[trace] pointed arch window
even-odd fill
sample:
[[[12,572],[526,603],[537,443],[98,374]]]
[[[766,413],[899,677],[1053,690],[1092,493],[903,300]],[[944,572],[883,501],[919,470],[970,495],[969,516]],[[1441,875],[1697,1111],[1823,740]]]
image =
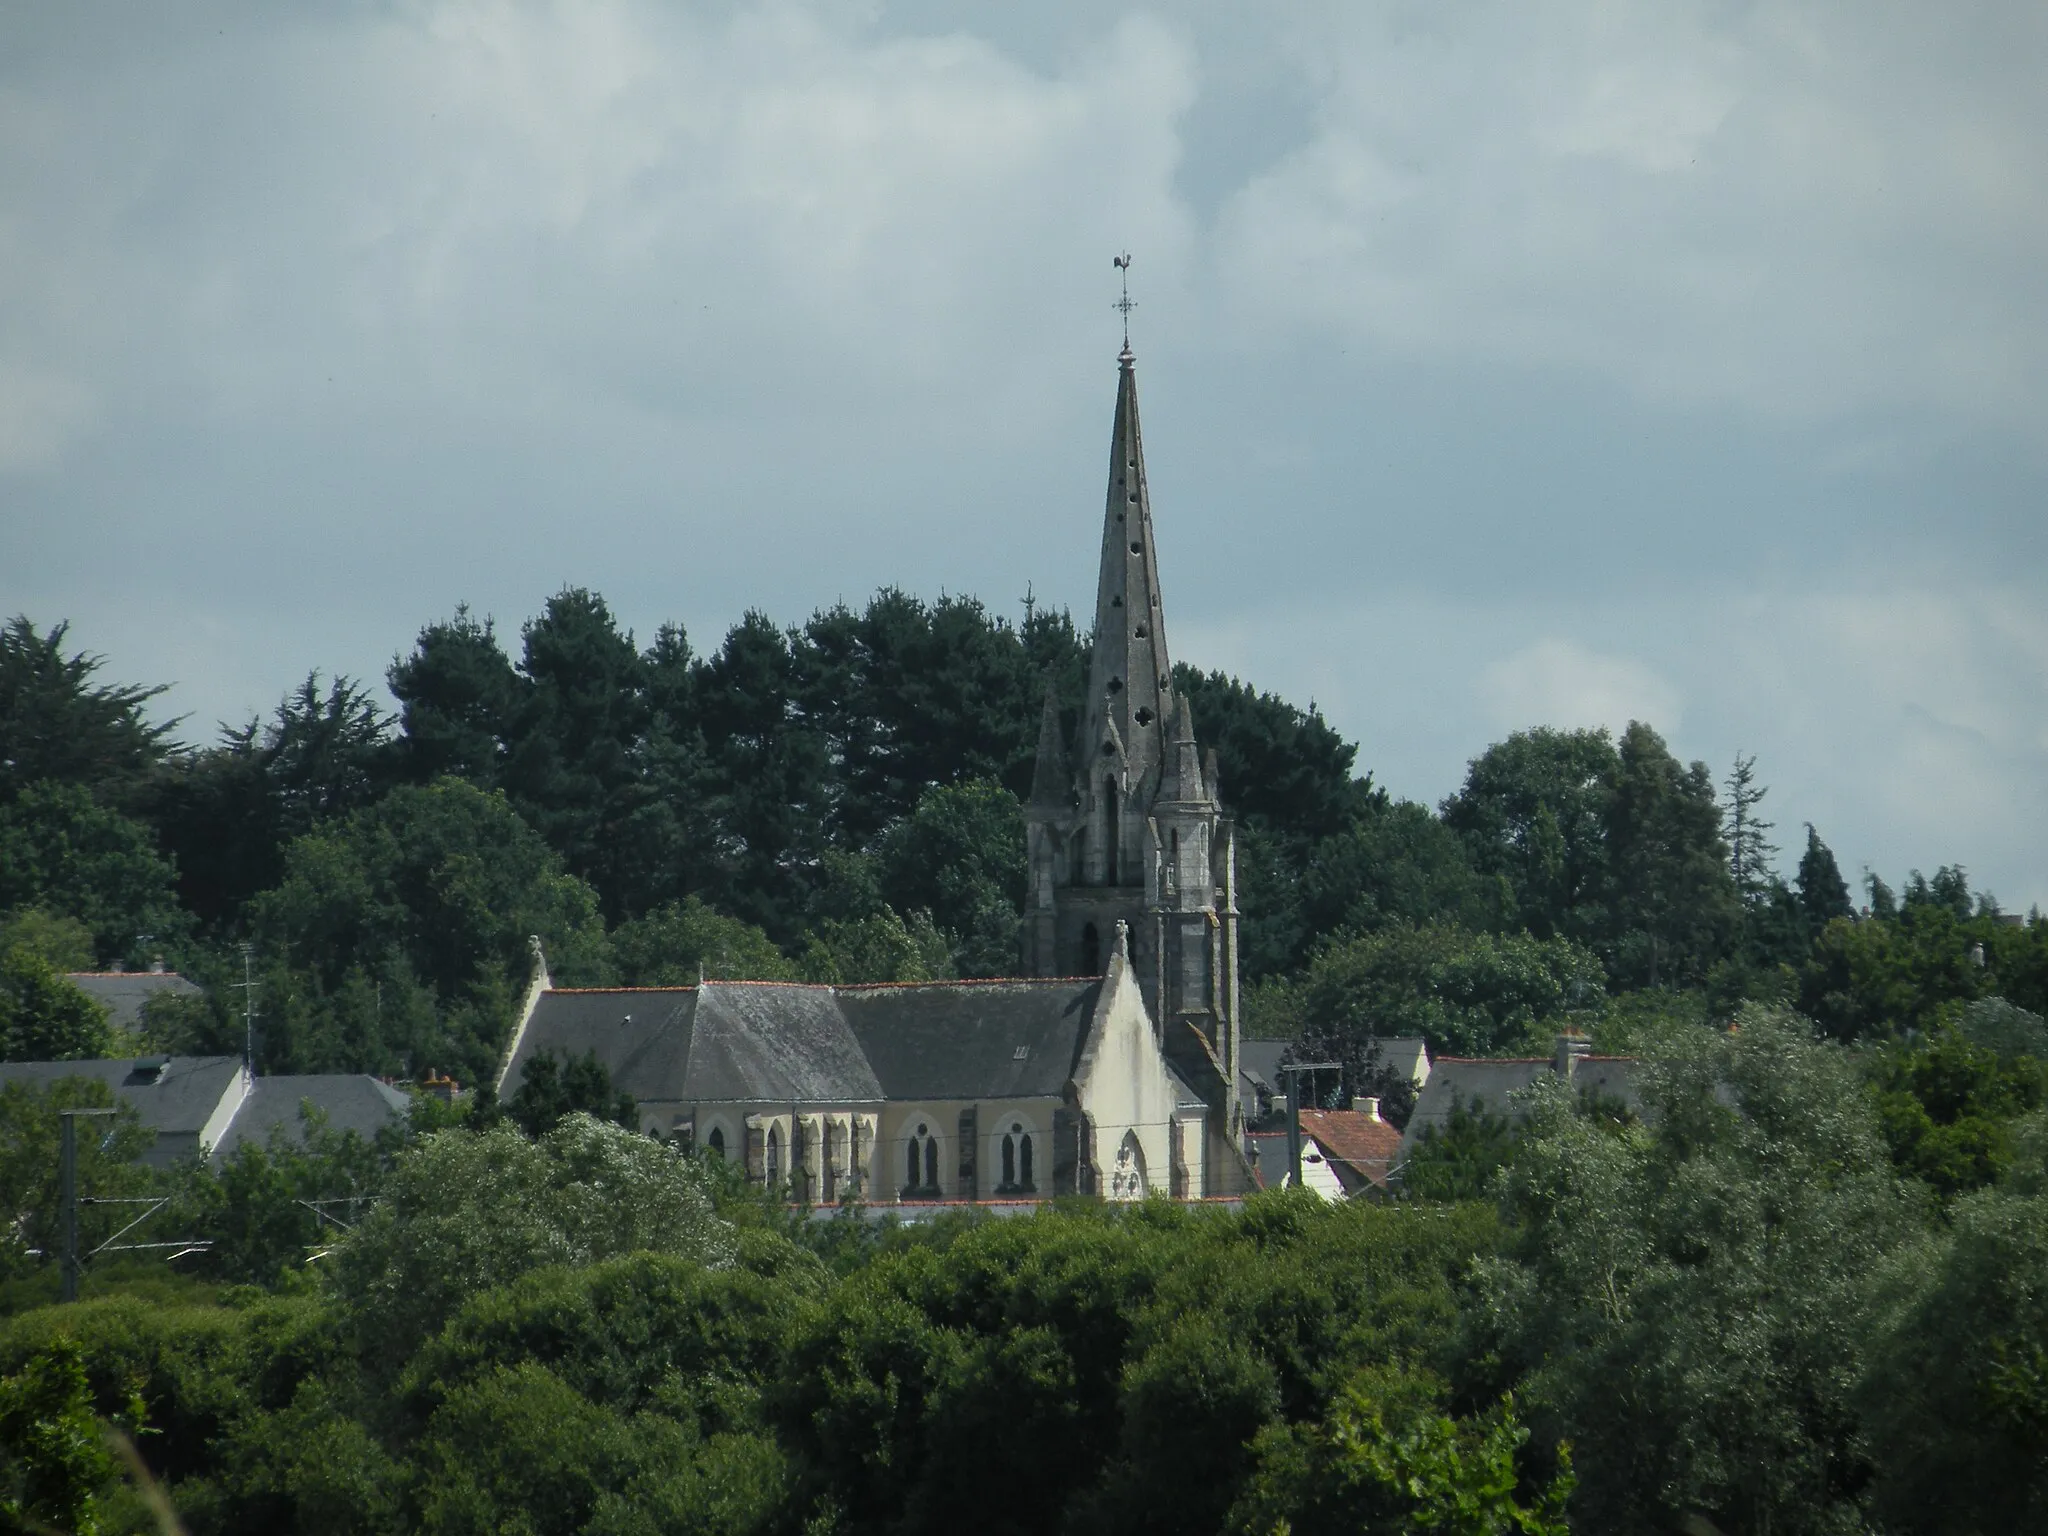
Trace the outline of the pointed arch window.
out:
[[[726,1155],[726,1143],[723,1128],[719,1126],[713,1126],[710,1131],[706,1140],[707,1149],[722,1158]]]
[[[905,1181],[901,1193],[902,1198],[937,1198],[940,1194],[940,1149],[938,1140],[927,1121],[916,1121],[905,1139],[904,1167]]]
[[[1001,1181],[996,1191],[1000,1194],[1035,1193],[1034,1140],[1032,1131],[1021,1121],[1013,1121],[1002,1134],[999,1150]]]
[[[781,1140],[779,1134],[779,1127],[772,1125],[768,1129],[765,1146],[765,1179],[770,1186],[779,1183],[781,1178]]]

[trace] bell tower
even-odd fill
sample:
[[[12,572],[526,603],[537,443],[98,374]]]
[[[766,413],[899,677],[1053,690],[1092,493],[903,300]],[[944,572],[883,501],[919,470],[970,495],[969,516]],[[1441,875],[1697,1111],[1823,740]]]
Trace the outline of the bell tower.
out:
[[[1236,1146],[1241,1128],[1238,1094],[1239,1000],[1234,827],[1220,806],[1214,753],[1200,754],[1187,701],[1175,691],[1167,643],[1139,419],[1134,356],[1126,340],[1119,367],[1088,688],[1073,741],[1063,740],[1058,700],[1047,690],[1032,789],[1026,810],[1029,878],[1022,938],[1024,971],[1033,976],[1100,975],[1112,950],[1119,920],[1128,924],[1133,965],[1166,1057],[1208,1104],[1212,1153]],[[1213,1154],[1205,1165],[1219,1169],[1228,1163]]]

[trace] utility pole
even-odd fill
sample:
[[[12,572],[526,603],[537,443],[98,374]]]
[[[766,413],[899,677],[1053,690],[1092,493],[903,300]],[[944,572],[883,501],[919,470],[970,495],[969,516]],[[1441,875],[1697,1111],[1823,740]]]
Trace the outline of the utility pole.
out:
[[[1287,1124],[1290,1183],[1299,1188],[1301,1180],[1302,1139],[1299,1116],[1301,1108],[1301,1074],[1312,1074],[1320,1070],[1338,1070],[1341,1064],[1334,1062],[1284,1064],[1277,1069],[1287,1082]]]
[[[66,1303],[77,1301],[80,1273],[77,1213],[78,1204],[76,1119],[80,1116],[113,1116],[116,1110],[109,1109],[69,1109],[60,1111],[60,1227],[60,1300]]]

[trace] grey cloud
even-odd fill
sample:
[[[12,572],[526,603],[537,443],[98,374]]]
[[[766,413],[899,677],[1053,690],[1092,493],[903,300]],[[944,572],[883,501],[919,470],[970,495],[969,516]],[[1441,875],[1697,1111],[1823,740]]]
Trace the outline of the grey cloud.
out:
[[[2044,198],[2040,19],[2018,9],[1303,6],[1285,19],[1215,3],[1107,15],[1095,6],[530,4],[449,0],[382,7],[12,8],[0,29],[0,609],[65,618],[126,677],[173,679],[196,725],[266,707],[310,666],[375,676],[418,626],[466,599],[512,628],[564,582],[593,584],[642,632],[679,617],[705,642],[749,606],[789,619],[885,583],[1088,604],[1115,343],[1109,253],[1138,252],[1136,329],[1167,592],[1185,657],[1327,705],[1390,784],[1434,800],[1503,723],[1483,680],[1545,643],[1669,685],[1685,752],[1777,760],[1780,818],[1813,816],[1852,863],[1971,862],[2010,900],[2048,896],[2044,745],[2011,722],[2043,718],[2039,655],[2045,322],[2036,293]]]

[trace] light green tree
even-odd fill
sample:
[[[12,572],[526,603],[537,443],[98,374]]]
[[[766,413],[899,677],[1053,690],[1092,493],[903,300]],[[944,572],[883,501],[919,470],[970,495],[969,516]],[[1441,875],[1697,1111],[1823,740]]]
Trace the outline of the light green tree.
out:
[[[450,1130],[429,1135],[401,1156],[387,1178],[382,1198],[333,1255],[331,1278],[368,1355],[389,1365],[400,1361],[436,1330],[466,1297],[547,1265],[587,1263],[642,1250],[687,1256],[718,1266],[731,1256],[731,1228],[714,1214],[701,1172],[677,1150],[582,1114],[571,1114],[536,1142],[506,1124],[481,1132]]]

